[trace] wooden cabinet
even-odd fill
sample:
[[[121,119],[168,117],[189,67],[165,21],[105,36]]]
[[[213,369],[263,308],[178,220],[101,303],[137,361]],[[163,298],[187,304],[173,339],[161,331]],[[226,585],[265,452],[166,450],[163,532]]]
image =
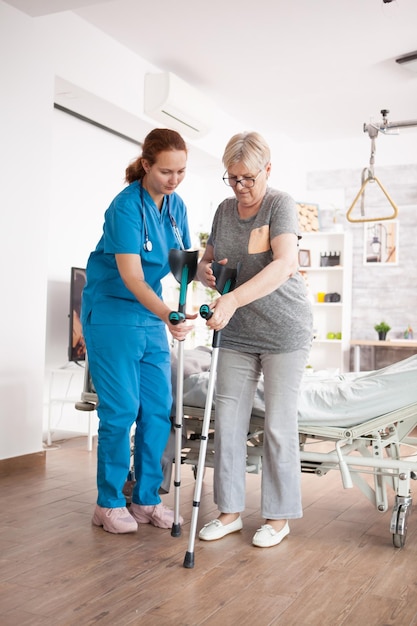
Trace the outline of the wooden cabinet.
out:
[[[300,242],[300,262],[310,264],[299,268],[304,277],[313,308],[314,324],[314,337],[309,364],[315,370],[338,370],[343,373],[349,371],[349,353],[351,321],[352,273],[352,245],[350,233],[342,232],[324,232],[303,233]]]

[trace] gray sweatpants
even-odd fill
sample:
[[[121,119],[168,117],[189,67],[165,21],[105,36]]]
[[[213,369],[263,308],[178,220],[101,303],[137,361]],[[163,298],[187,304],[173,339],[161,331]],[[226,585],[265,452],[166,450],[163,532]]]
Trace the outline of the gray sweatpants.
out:
[[[221,348],[219,352],[216,389],[214,493],[214,499],[221,513],[234,513],[243,511],[245,506],[246,441],[255,391],[262,371],[264,376],[265,417],[261,496],[261,516],[267,519],[289,519],[302,517],[301,490],[301,477],[297,420],[297,402],[299,389],[309,352],[309,346],[293,352],[278,354],[249,354]]]

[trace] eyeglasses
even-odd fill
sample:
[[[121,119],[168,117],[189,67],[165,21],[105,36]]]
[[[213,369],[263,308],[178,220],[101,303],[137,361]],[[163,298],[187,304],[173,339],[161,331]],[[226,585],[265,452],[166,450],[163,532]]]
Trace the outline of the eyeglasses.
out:
[[[261,169],[255,177],[243,177],[239,179],[236,177],[229,177],[225,175],[223,176],[223,180],[226,185],[235,188],[239,182],[242,187],[249,188],[253,188],[258,177],[263,170]]]

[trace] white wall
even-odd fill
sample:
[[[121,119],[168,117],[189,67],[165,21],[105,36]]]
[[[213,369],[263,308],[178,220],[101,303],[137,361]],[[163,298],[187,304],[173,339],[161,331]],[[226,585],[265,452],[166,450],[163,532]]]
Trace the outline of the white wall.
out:
[[[357,137],[345,141],[292,144],[281,137],[268,137],[271,146],[273,167],[270,180],[272,184],[291,193],[297,200],[316,203],[324,210],[337,206],[344,212],[350,205],[360,187],[361,180],[360,176],[362,169],[369,166],[371,150],[371,141],[367,133],[364,133],[362,128],[358,128]],[[376,140],[375,163],[374,167],[376,176],[381,167],[411,164],[417,163],[417,128],[400,129],[398,134],[387,135],[379,134]],[[357,189],[352,190],[353,195],[346,197],[340,190],[336,172],[348,169],[358,169]],[[313,194],[307,187],[306,172],[335,171],[334,178],[329,176],[327,189]],[[396,118],[393,111],[389,121],[404,121]],[[364,118],[364,123],[371,121]]]
[[[119,187],[125,166],[125,154],[135,155],[135,150],[121,151],[120,161],[115,153],[109,161],[109,167],[99,185],[101,171],[90,171],[95,165],[102,166],[106,156],[98,135],[84,128],[85,138],[75,149],[63,155],[59,148],[68,129],[56,124],[58,113],[53,109],[55,76],[61,77],[85,89],[130,115],[137,115],[143,138],[156,124],[142,116],[144,73],[159,70],[69,12],[38,18],[31,18],[0,1],[0,63],[2,80],[1,117],[1,138],[2,208],[0,220],[1,324],[4,336],[0,353],[0,459],[41,451],[44,401],[45,345],[47,339],[47,369],[62,364],[66,356],[66,318],[55,319],[55,314],[63,317],[70,266],[78,264],[84,265],[87,254],[98,238],[97,227],[114,191]],[[216,130],[201,145],[211,156],[210,167],[206,169],[199,160],[189,159],[197,166],[190,166],[189,183],[183,185],[184,198],[191,209],[191,228],[197,230],[211,214],[220,194],[219,185],[209,184],[216,172],[212,156],[218,141],[222,147],[230,132],[235,132],[236,121],[218,114]],[[72,169],[79,172],[78,161],[85,167],[83,189],[72,189]],[[86,225],[82,238],[75,237],[74,216],[78,219],[84,208]],[[58,295],[59,304],[47,299],[48,280]],[[75,206],[80,190],[84,203]],[[85,207],[92,207],[91,218]],[[45,329],[48,311],[48,334]]]
[[[52,97],[51,67],[45,46],[40,44],[39,32],[32,20],[17,12],[4,3],[0,3],[0,74],[2,78],[1,117],[1,177],[0,246],[1,318],[2,340],[0,355],[0,459],[37,452],[41,449],[43,381],[46,306],[47,238],[48,222]]]

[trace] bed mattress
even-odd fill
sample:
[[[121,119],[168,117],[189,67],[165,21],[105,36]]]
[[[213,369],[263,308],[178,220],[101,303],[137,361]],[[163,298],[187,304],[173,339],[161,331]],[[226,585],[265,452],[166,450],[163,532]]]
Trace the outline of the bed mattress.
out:
[[[300,425],[313,424],[319,426],[354,426],[389,412],[417,402],[417,354],[409,358],[375,371],[332,375],[325,371],[310,374],[306,373],[303,379],[300,394],[298,411]],[[183,405],[193,407],[204,408],[208,384],[211,355],[211,349],[202,347],[184,352],[184,370]],[[252,413],[259,417],[264,417],[264,391],[262,377],[256,391]],[[176,361],[174,356],[173,361],[173,389],[175,395]]]

